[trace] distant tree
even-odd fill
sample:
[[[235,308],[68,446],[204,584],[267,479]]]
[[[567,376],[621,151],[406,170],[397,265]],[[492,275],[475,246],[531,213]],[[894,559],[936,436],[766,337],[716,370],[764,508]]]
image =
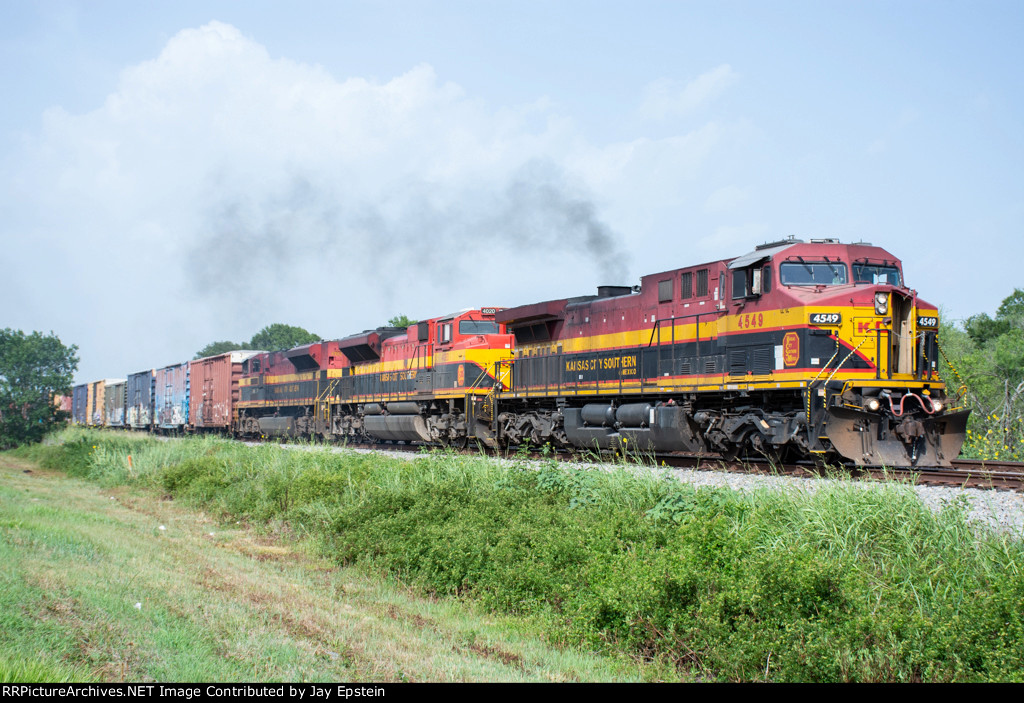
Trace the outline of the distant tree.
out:
[[[417,320],[412,320],[403,314],[404,315],[396,315],[388,320],[387,325],[391,327],[406,328],[417,323]]]
[[[1018,328],[1024,327],[1024,290],[1019,289],[1015,289],[1013,293],[1005,299],[997,310],[997,319],[1008,321],[1011,327]]]
[[[194,359],[200,359],[205,357],[212,356],[235,350],[245,349],[247,346],[234,342],[228,341],[212,342],[205,347],[196,352]]]
[[[77,345],[64,346],[56,335],[37,332],[27,335],[19,330],[4,329],[0,334],[0,450],[23,444],[41,440],[44,435],[69,416],[54,405],[55,394],[69,394],[79,359],[76,355]]]
[[[971,339],[977,346],[981,346],[1007,332],[1011,328],[1007,320],[992,319],[987,313],[982,313],[971,316],[964,321],[964,328]]]
[[[950,365],[942,364],[943,377],[954,389],[963,385],[965,403],[973,411],[970,424],[974,446],[968,441],[968,450],[977,453],[986,447],[993,452],[987,458],[1024,458],[1024,291],[1017,289],[999,306],[994,319],[985,314],[971,316],[963,323],[963,332],[952,325],[940,330],[939,339]]]
[[[1024,290],[1015,289],[1013,293],[1003,301],[997,311],[995,319],[990,318],[987,314],[983,313],[969,317],[964,323],[965,329],[976,345],[980,347],[1008,332],[1012,329],[1024,329]]]
[[[269,351],[281,351],[318,341],[322,338],[300,327],[291,326],[279,323],[275,323],[266,327],[254,335],[250,343],[249,349]]]

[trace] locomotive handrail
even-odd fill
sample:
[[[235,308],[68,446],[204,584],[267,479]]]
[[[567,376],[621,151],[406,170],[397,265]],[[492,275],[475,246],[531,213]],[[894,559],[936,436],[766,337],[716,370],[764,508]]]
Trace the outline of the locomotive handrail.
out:
[[[695,361],[697,369],[701,368],[702,356],[701,352],[700,317],[720,314],[721,310],[700,312],[657,319],[651,333],[651,337],[646,348],[652,347],[656,330],[658,334],[658,346],[661,346],[660,326],[662,322],[671,322],[672,338],[669,342],[672,346],[672,372],[675,373],[675,366],[676,354],[674,334],[675,326],[675,321],[695,318],[695,334],[696,354]],[[641,355],[641,366],[640,370],[642,382],[655,385],[656,381],[642,380],[648,378],[643,369],[643,355]],[[620,376],[620,387],[621,385],[621,374]]]
[[[876,328],[876,378],[881,380],[881,369],[882,349],[881,338],[884,333],[887,338],[887,343],[886,348],[889,350],[886,356],[886,379],[892,379],[892,354],[891,350],[892,342],[892,330],[880,328]]]
[[[828,361],[822,367],[814,378],[808,384],[808,388],[812,388],[817,381],[824,372],[824,371],[828,369],[830,365],[839,353],[841,346],[840,348],[838,337],[836,340],[836,350]],[[841,361],[840,366],[843,365]]]
[[[655,322],[654,326],[651,331],[651,335],[647,345],[645,345],[649,348],[651,347],[654,341],[655,332],[658,331],[662,320],[658,318]],[[660,332],[657,338],[660,346]]]
[[[479,383],[487,376],[487,369],[485,366],[481,368],[481,372],[473,382],[473,383],[468,386],[467,389],[477,388]],[[501,361],[494,362],[495,374],[497,374],[497,368]]]
[[[496,388],[499,387],[503,389],[503,382],[505,378],[511,378],[513,370],[513,363],[508,363],[504,360],[495,361],[495,374]],[[507,369],[502,376],[501,372],[502,367],[507,367]],[[510,380],[509,387],[511,390],[512,384]]]
[[[835,369],[826,381],[825,386],[829,385],[828,384],[839,370],[853,355],[868,339],[866,336],[857,346],[853,348],[847,356],[837,365]],[[838,347],[836,352],[838,355]]]
[[[948,366],[952,371],[954,376],[959,384],[960,384],[957,390],[957,398],[956,402],[959,403],[967,391],[966,385],[960,376],[957,370],[949,360],[936,335],[936,347]]]
[[[937,362],[938,350],[937,330],[924,330],[915,334],[914,338],[917,342],[917,362],[915,372],[916,379],[930,379],[932,374],[930,362]]]
[[[324,398],[328,396],[331,391],[338,385],[340,379],[333,379],[327,384],[322,393],[318,389],[316,400],[314,407],[314,419],[320,420],[325,419],[330,422],[330,404],[326,402],[326,415],[323,414],[321,406],[324,402]],[[319,389],[319,377],[317,383]]]

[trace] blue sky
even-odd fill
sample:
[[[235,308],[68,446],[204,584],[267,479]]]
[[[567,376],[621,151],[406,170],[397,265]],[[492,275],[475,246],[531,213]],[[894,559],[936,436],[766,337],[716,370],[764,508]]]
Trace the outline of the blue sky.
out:
[[[264,325],[280,320],[333,338],[379,324],[397,312],[420,318],[475,305],[511,305],[588,292],[601,283],[634,283],[645,273],[746,252],[758,243],[791,235],[871,241],[903,259],[909,284],[955,319],[994,308],[1024,280],[1020,272],[1024,218],[1024,3],[820,2],[616,3],[584,2],[208,2],[6,2],[0,9],[0,222],[5,310],[0,326],[52,330],[81,347],[80,381],[181,361],[212,339],[246,339]]]

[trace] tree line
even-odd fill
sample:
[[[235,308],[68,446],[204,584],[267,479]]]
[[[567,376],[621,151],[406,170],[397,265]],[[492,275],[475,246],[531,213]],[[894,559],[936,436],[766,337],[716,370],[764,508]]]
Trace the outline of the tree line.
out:
[[[295,347],[320,341],[323,337],[296,326],[292,326],[281,323],[275,323],[264,328],[258,332],[247,342],[220,341],[212,342],[196,352],[194,359],[198,359],[237,350],[259,350],[273,352],[283,351]],[[404,315],[396,315],[388,320],[387,325],[393,327],[409,327],[417,322]]]
[[[1024,460],[1024,290],[1016,289],[1000,305],[993,318],[984,313],[971,316],[959,324],[946,324],[940,327],[939,340],[943,354],[940,360],[941,375],[950,395],[958,395],[962,404],[972,410],[968,436],[962,455],[977,458]]]
[[[276,352],[319,341],[321,337],[300,327],[287,325],[282,323],[276,323],[265,327],[254,335],[248,342],[219,341],[212,342],[196,352],[194,359],[198,359],[237,350],[258,350]]]

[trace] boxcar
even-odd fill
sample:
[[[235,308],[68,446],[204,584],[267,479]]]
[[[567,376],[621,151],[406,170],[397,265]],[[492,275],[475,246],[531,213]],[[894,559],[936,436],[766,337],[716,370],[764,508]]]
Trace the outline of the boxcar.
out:
[[[72,398],[72,423],[82,425],[87,424],[88,410],[87,411],[88,393],[88,384],[81,384],[73,387]]]
[[[104,411],[105,381],[102,380],[89,383],[88,412],[87,425],[94,426],[104,426]]]
[[[155,370],[154,397],[155,427],[167,431],[184,431],[189,423],[190,366],[188,361]]]
[[[150,429],[154,420],[154,401],[155,375],[153,370],[147,370],[129,375],[126,382],[126,423],[130,428],[138,430],[146,430]]]
[[[190,368],[190,398],[189,417],[191,426],[196,430],[209,431],[227,431],[231,429],[233,408],[239,397],[239,380],[242,375],[243,362],[252,357],[263,352],[255,351],[233,351],[189,362]]]
[[[126,387],[126,379],[107,379],[104,383],[104,413],[105,425],[109,427],[122,428],[126,426],[126,402],[127,398]]]

